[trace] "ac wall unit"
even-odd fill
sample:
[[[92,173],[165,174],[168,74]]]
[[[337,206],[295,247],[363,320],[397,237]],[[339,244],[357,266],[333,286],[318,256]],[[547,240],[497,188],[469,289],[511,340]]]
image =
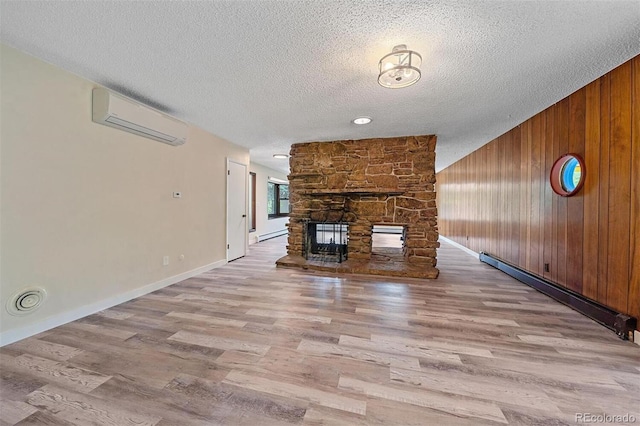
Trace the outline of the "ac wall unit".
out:
[[[111,92],[103,88],[93,88],[93,111],[92,118],[94,122],[99,123],[161,142],[175,146],[185,144],[187,135],[187,124],[144,105],[140,104],[125,97]]]

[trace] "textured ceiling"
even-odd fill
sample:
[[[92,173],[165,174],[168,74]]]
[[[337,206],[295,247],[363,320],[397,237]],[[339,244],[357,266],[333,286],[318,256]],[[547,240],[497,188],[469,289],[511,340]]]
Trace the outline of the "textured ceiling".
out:
[[[0,3],[1,41],[65,69],[147,103],[235,143],[250,148],[253,161],[286,171],[288,160],[274,160],[271,154],[288,151],[290,143],[423,134],[437,134],[437,169],[441,169],[634,56],[640,53],[640,1],[493,1],[407,0],[399,1],[302,1],[118,2],[114,1],[66,2],[4,1]],[[396,44],[405,43],[423,56],[422,79],[414,86],[398,90],[384,89],[377,84],[377,61]],[[368,126],[356,126],[350,121],[361,114],[374,118]]]

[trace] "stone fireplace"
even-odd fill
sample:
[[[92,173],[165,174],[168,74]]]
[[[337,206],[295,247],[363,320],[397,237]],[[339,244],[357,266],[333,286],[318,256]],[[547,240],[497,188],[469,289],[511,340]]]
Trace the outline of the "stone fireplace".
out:
[[[436,278],[439,272],[436,266],[436,251],[438,247],[437,214],[435,202],[435,154],[436,136],[430,135],[407,137],[345,141],[304,143],[292,145],[290,156],[290,215],[287,255],[277,261],[277,265],[343,272],[424,278]],[[309,256],[309,231],[318,233],[318,227],[323,230],[330,224],[345,224],[346,235],[327,243],[346,247],[345,256],[338,263],[333,259]],[[372,231],[374,225],[404,226],[402,249],[372,253]]]

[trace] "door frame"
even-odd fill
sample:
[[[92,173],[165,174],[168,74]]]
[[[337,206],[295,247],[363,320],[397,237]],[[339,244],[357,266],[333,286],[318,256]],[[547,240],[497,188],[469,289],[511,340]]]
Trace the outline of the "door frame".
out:
[[[249,168],[247,164],[232,159],[228,157],[226,159],[226,169],[227,173],[226,178],[226,225],[225,258],[228,264],[229,260],[229,247],[230,243],[229,238],[229,202],[230,196],[229,192],[230,176],[230,162],[244,167],[245,171],[245,195],[244,199],[245,223],[244,236],[243,240],[244,244],[244,256],[246,256],[248,245],[248,219],[246,216],[248,205],[248,178]]]

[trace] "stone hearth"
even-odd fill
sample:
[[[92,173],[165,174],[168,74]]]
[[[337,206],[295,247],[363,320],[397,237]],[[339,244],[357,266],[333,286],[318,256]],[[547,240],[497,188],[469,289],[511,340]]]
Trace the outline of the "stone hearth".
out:
[[[435,154],[436,136],[431,135],[393,138],[294,144],[290,152],[290,215],[287,255],[277,261],[277,265],[341,272],[425,278],[436,278],[439,272],[436,266],[436,250],[439,246],[438,240],[435,183]],[[308,220],[320,222],[344,222],[348,223],[347,260],[341,263],[326,262],[304,259],[304,226]],[[371,246],[373,225],[405,225],[403,252],[394,251],[372,254]]]

